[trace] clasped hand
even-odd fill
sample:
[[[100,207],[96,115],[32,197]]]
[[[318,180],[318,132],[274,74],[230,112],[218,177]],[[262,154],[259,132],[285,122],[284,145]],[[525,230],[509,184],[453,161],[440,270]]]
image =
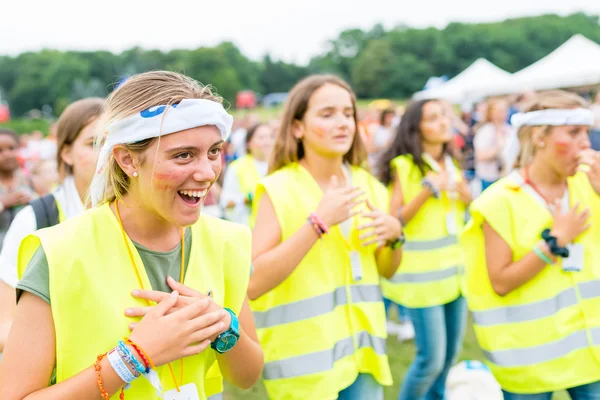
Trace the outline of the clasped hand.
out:
[[[369,200],[365,201],[370,212],[362,213],[362,217],[371,219],[371,222],[362,225],[358,227],[359,231],[363,231],[359,238],[362,242],[363,246],[367,246],[375,243],[379,243],[394,240],[400,237],[402,232],[400,221],[391,215],[375,208]]]
[[[208,347],[221,333],[228,329],[231,324],[231,315],[209,297],[168,277],[167,282],[174,292],[168,293],[152,290],[136,290],[132,292],[133,297],[158,303],[150,306],[128,308],[124,311],[126,316],[132,318],[142,317],[141,321],[129,325],[131,340],[140,345],[153,360],[155,365],[159,366],[184,357],[198,354]]]

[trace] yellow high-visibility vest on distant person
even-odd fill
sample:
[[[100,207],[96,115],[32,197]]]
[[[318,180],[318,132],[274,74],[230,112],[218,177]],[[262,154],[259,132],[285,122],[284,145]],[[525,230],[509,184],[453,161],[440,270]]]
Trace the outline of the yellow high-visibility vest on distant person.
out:
[[[529,394],[551,392],[600,381],[600,249],[598,242],[600,235],[600,198],[593,190],[585,173],[579,173],[568,180],[568,202],[564,205],[581,202],[581,207],[589,207],[591,212],[591,228],[575,239],[574,244],[583,246],[583,269],[579,272],[563,272],[561,259],[554,265],[547,266],[531,280],[504,296],[497,295],[491,286],[486,261],[482,225],[485,220],[511,248],[513,261],[521,260],[541,239],[541,232],[552,225],[553,218],[544,201],[524,180],[517,170],[488,189],[472,203],[470,210],[472,218],[461,237],[466,257],[466,296],[473,320],[476,335],[494,375],[504,389],[511,392]]]
[[[248,154],[232,162],[229,167],[234,169],[239,183],[241,192],[253,202],[256,189],[261,177],[256,167],[255,160],[250,154]],[[254,225],[254,217],[251,206],[249,206],[249,223],[252,228]]]
[[[439,199],[430,196],[416,214],[403,228],[406,237],[401,265],[395,275],[389,280],[382,280],[383,293],[386,298],[410,308],[430,307],[449,303],[460,296],[463,266],[463,253],[458,241],[458,235],[464,227],[465,205],[457,199],[450,199],[447,192],[442,192]],[[391,161],[391,170],[398,176],[403,196],[404,204],[411,202],[423,189],[421,182],[423,176],[410,156],[402,155]],[[454,172],[454,179],[457,183],[463,179],[457,167]]]
[[[94,364],[97,355],[108,351],[130,333],[128,327],[132,320],[124,315],[124,308],[147,305],[145,301],[133,298],[131,293],[139,284],[128,254],[117,218],[107,204],[50,228],[44,229],[24,239],[20,248],[18,265],[20,278],[36,249],[41,245],[47,257],[49,268],[50,298],[56,338],[56,380],[60,383]],[[211,289],[215,302],[239,314],[246,295],[250,272],[250,233],[248,228],[208,216],[202,216],[192,227],[192,246],[184,281],[187,286],[204,293]],[[201,400],[221,399],[223,385],[214,350],[208,349],[198,355],[184,358],[183,384],[195,383]],[[158,399],[156,391],[145,378],[139,378],[125,391],[127,399]],[[145,288],[151,288],[145,269],[133,243],[128,241]],[[175,386],[167,365],[157,368],[164,390],[172,390]],[[180,361],[171,363],[176,379],[180,378]],[[118,400],[118,393],[112,398]]]
[[[315,244],[288,278],[275,288],[251,303],[258,334],[265,356],[263,377],[270,399],[303,400],[309,399],[336,400],[339,392],[353,383],[359,373],[372,374],[381,385],[390,385],[392,381],[386,350],[386,319],[379,282],[379,276],[374,255],[375,245],[364,247],[359,243],[356,227],[371,220],[360,218],[349,221],[349,242],[345,240],[340,226],[330,227],[330,233]],[[310,213],[315,211],[323,195],[321,188],[306,169],[297,163],[292,163],[262,180],[258,187],[256,205],[266,192],[274,207],[281,230],[281,242],[287,240],[305,224]],[[352,186],[358,186],[365,190],[368,198],[377,208],[387,211],[389,207],[386,189],[362,168],[348,168]],[[360,259],[361,271],[351,268],[350,247]]]

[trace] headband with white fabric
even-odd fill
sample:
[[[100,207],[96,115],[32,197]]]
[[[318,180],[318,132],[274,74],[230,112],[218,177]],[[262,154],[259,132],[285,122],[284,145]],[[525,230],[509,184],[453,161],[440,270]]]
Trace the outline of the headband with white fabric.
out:
[[[517,130],[523,126],[543,126],[547,125],[554,126],[577,125],[583,125],[592,126],[594,123],[594,116],[591,110],[583,108],[577,108],[575,109],[550,109],[514,114],[511,119],[511,125]]]
[[[214,101],[203,99],[184,99],[179,104],[174,104],[170,107],[163,105],[152,107],[110,124],[107,130],[107,135],[100,151],[95,174],[90,187],[90,197],[94,207],[100,202],[107,184],[108,177],[107,164],[111,153],[114,147],[121,144],[130,144],[157,137],[185,130],[203,126],[214,125],[219,129],[223,140],[227,140],[233,124],[233,117],[229,115],[222,105]]]

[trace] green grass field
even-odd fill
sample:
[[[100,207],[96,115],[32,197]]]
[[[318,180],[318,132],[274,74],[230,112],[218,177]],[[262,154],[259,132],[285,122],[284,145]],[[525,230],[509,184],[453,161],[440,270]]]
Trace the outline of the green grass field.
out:
[[[411,363],[415,352],[414,342],[405,342],[399,343],[395,336],[387,339],[388,353],[392,372],[394,380],[394,386],[385,388],[385,400],[395,400],[398,395],[403,378]],[[263,385],[259,383],[249,390],[244,391],[230,387],[226,387],[225,396],[225,400],[266,400],[267,398]],[[483,356],[476,341],[473,331],[469,325],[465,338],[463,350],[459,360],[482,360]],[[564,393],[554,395],[554,400],[566,400],[570,397]]]

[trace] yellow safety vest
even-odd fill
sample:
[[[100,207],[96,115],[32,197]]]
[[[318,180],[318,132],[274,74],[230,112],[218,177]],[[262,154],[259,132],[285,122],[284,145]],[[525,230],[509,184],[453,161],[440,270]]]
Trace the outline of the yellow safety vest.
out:
[[[61,223],[65,221],[67,219],[62,209],[62,207],[56,196],[54,196],[55,198],[56,203],[58,212],[58,219],[59,223]]]
[[[288,278],[275,288],[251,303],[258,334],[265,355],[264,382],[270,398],[292,400],[318,399],[322,400],[337,399],[339,392],[353,383],[359,373],[370,373],[381,385],[391,385],[392,379],[386,352],[386,336],[385,315],[374,253],[376,246],[360,247],[355,227],[370,220],[358,218],[349,233],[350,243],[346,242],[339,226],[330,227],[330,233],[315,244]],[[273,204],[282,233],[281,242],[287,240],[305,224],[310,213],[315,211],[323,195],[322,190],[307,170],[295,162],[263,179],[257,190],[257,204],[266,192]],[[351,167],[351,185],[363,188],[374,205],[380,209],[387,211],[389,207],[386,189],[362,168]],[[352,276],[348,246],[359,251],[363,279],[357,281]]]
[[[412,219],[403,227],[407,242],[403,245],[403,257],[399,269],[391,279],[382,281],[383,292],[385,297],[395,302],[411,308],[430,307],[449,303],[460,296],[463,270],[463,256],[457,234],[448,233],[447,220],[451,214],[458,234],[464,229],[465,204],[458,200],[450,200],[444,191],[438,200],[432,196],[427,200]],[[410,156],[402,156],[395,158],[391,163],[391,168],[398,176],[405,205],[413,200],[423,189],[421,182],[423,176]],[[457,182],[463,179],[458,170],[455,177]]]
[[[108,351],[130,333],[128,327],[132,320],[123,315],[126,307],[146,306],[146,302],[132,298],[131,291],[139,286],[117,219],[107,204],[52,227],[41,230],[23,240],[20,248],[18,266],[21,277],[36,248],[42,245],[48,260],[51,305],[56,337],[56,382],[64,381],[94,364],[97,355]],[[204,293],[211,289],[217,303],[239,314],[246,295],[250,272],[250,233],[247,227],[203,215],[192,227],[192,241],[190,257],[184,283],[188,286]],[[183,384],[196,383],[200,399],[222,399],[223,384],[214,351],[210,348],[196,356],[185,358]],[[138,378],[125,393],[129,399],[158,399],[156,391],[145,378]],[[167,365],[157,368],[164,390],[170,390],[175,387]],[[129,242],[145,288],[152,288],[135,246]],[[176,377],[180,378],[180,361],[170,363]],[[118,399],[118,393],[112,398]]]
[[[571,206],[580,200],[582,207],[590,207],[592,217],[590,229],[575,239],[574,243],[584,246],[584,264],[582,272],[563,272],[561,260],[545,268],[531,280],[503,297],[495,293],[490,283],[486,261],[482,225],[485,220],[512,249],[513,261],[521,260],[541,239],[541,232],[552,225],[553,219],[543,200],[539,201],[533,189],[525,184],[520,174],[516,171],[485,191],[471,206],[472,218],[461,237],[466,257],[466,297],[472,314],[476,336],[495,376],[503,388],[511,392],[531,394],[561,390],[600,380],[600,202],[600,198],[593,190],[585,174],[579,173],[568,180],[569,202]]]
[[[232,162],[229,167],[234,169],[239,183],[241,192],[246,196],[250,195],[253,200],[254,198],[256,188],[261,178],[262,178],[257,170],[254,158],[249,154],[248,154]],[[254,216],[252,212],[252,207],[249,207],[249,222],[251,227],[254,226]]]

